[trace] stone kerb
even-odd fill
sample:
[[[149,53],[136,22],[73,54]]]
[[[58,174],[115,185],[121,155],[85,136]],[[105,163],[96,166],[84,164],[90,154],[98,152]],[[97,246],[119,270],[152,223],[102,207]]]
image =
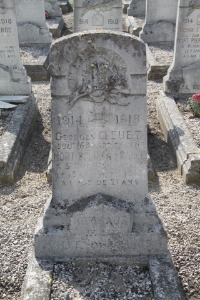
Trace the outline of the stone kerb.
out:
[[[74,20],[73,31],[78,32],[88,30],[109,30],[122,31],[122,0],[109,0],[105,1],[91,0],[86,1],[78,0],[74,0]]]
[[[146,17],[144,25],[141,34],[140,32],[140,37],[144,42],[149,43],[161,42],[164,43],[172,43],[174,42],[176,22],[178,0],[147,0],[146,5]]]
[[[157,216],[155,207],[148,195],[147,184],[147,136],[146,129],[147,125],[146,104],[146,59],[145,46],[139,39],[127,34],[121,34],[108,31],[89,31],[60,39],[53,44],[50,54],[50,64],[52,100],[52,170],[53,182],[52,199],[47,203],[43,218],[39,222],[35,236],[35,249],[36,257],[54,259],[58,261],[65,261],[71,258],[77,258],[128,257],[145,257],[147,263],[149,255],[166,254],[167,250],[166,236],[161,222]]]
[[[39,44],[51,44],[52,40],[52,36],[48,29],[45,18],[44,0],[15,0],[17,22],[19,41],[20,45]]]
[[[146,0],[132,0],[130,3],[128,10],[128,16],[139,17],[143,17],[145,16],[146,6]]]
[[[179,5],[177,21],[176,36],[175,42],[174,59],[172,64],[168,71],[168,75],[164,78],[165,92],[175,94],[189,94],[198,93],[200,89],[200,84],[199,82],[200,74],[200,14],[199,5],[195,4],[196,2],[194,4],[189,0],[180,0]]]
[[[17,30],[15,13],[14,8],[14,2],[11,0],[0,0],[0,23],[1,27],[0,34],[0,95],[29,95],[31,92],[31,85],[30,80],[27,76],[25,69],[22,64],[20,57],[18,37]]]

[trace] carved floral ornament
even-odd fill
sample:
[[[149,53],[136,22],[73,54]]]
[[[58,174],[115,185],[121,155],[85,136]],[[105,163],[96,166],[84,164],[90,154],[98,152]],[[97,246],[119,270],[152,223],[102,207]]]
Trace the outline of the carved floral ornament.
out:
[[[80,99],[97,103],[103,103],[105,100],[111,104],[117,104],[121,106],[125,106],[129,104],[129,97],[131,93],[129,88],[127,70],[126,65],[123,59],[116,54],[109,50],[106,50],[108,56],[98,55],[92,56],[86,59],[79,58],[76,63],[76,67],[72,62],[68,76],[68,86],[71,92],[69,98],[69,104],[71,107]]]

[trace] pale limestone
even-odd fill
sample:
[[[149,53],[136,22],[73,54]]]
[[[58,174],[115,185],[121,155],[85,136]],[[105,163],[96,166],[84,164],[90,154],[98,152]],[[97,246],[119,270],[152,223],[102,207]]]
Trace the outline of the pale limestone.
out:
[[[16,8],[17,22],[19,41],[20,45],[39,44],[51,44],[52,40],[52,36],[48,29],[45,18],[44,0],[16,0],[15,2]]]
[[[144,25],[141,34],[140,32],[140,37],[143,41],[147,43],[162,42],[174,42],[176,22],[177,10],[178,4],[178,0],[147,0],[146,5],[146,17]]]
[[[122,31],[122,0],[100,0],[102,1],[96,0],[74,0],[74,24],[73,28],[74,32],[89,30],[98,30],[102,29],[107,30]]]
[[[50,18],[59,17],[63,16],[62,15],[62,11],[57,0],[44,0],[45,10],[46,11],[48,12]]]
[[[70,258],[77,258],[128,257],[144,257],[148,262],[148,255],[167,254],[166,236],[162,223],[157,216],[155,207],[148,195],[147,182],[147,150],[146,57],[146,47],[139,39],[127,34],[122,34],[106,31],[92,31],[72,35],[59,40],[53,44],[50,54],[50,63],[52,102],[52,172],[53,182],[52,199],[47,203],[43,219],[39,222],[35,237],[35,247],[36,257],[47,258],[64,261]]]
[[[27,95],[31,93],[31,85],[30,80],[27,76],[25,69],[22,64],[20,57],[18,37],[17,32],[16,19],[14,9],[14,2],[11,0],[1,0],[0,3],[0,65],[0,95]]]
[[[165,92],[169,93],[178,94],[188,94],[199,93],[200,89],[200,23],[200,14],[199,5],[193,6],[190,0],[180,0],[178,13],[175,46],[173,63],[169,69],[167,76],[164,78]]]
[[[128,16],[139,17],[143,17],[145,16],[146,6],[146,0],[132,0],[130,3],[128,10]]]

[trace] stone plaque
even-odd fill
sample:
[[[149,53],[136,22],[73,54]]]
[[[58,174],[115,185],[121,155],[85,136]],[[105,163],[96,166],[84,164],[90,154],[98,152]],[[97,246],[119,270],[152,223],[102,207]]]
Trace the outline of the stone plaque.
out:
[[[144,41],[148,43],[161,42],[174,42],[176,22],[177,10],[178,4],[178,0],[147,0],[146,7],[146,11],[145,22],[141,34],[140,32],[140,37]]]
[[[17,21],[19,40],[20,45],[37,44],[50,44],[52,41],[52,37],[50,33],[46,24],[45,15],[44,0],[15,0],[16,9]]]
[[[145,45],[139,40],[127,34],[115,34],[108,31],[92,31],[73,35],[54,43],[51,49],[50,58],[50,64],[52,100],[52,169],[53,181],[52,200],[47,206],[43,221],[38,230],[35,237],[35,249],[37,257],[48,257],[65,260],[70,257],[91,257],[123,255],[145,255],[163,253],[166,249],[166,240],[161,223],[155,213],[155,209],[148,196],[147,183],[147,138],[146,91],[146,60]]]
[[[164,79],[165,85],[165,91],[169,93],[175,93],[186,94],[199,93],[200,89],[200,5],[196,4],[189,0],[181,0],[179,3],[179,9],[178,14],[176,35],[174,55],[174,59],[172,65],[168,71],[168,73]]]
[[[138,17],[143,17],[145,16],[146,6],[146,0],[132,0],[129,6],[128,10],[128,14],[129,16]]]
[[[55,17],[60,17],[62,16],[62,12],[58,2],[57,0],[44,0],[45,10],[46,11],[47,11],[50,18]]]
[[[74,32],[96,29],[112,30],[117,31],[122,31],[122,0],[105,0],[101,1],[97,0],[74,0]]]
[[[30,79],[27,77],[26,72],[21,62],[19,49],[19,45],[16,24],[16,20],[14,8],[14,2],[11,0],[1,0],[0,3],[0,94],[2,95],[31,94],[31,88]]]

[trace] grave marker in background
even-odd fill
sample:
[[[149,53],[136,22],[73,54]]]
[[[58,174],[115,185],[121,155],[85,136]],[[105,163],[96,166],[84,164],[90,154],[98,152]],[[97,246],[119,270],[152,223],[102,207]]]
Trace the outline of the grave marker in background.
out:
[[[122,31],[122,0],[109,0],[105,1],[91,0],[74,0],[74,32],[96,29],[112,30],[117,31]]]
[[[20,45],[39,44],[51,44],[52,40],[52,37],[48,29],[45,18],[44,0],[15,0],[17,19],[18,32],[19,40]]]
[[[145,16],[146,6],[146,0],[132,0],[129,6],[128,11],[128,16],[139,17],[143,17]]]
[[[36,257],[42,257],[65,261],[70,258],[82,258],[123,257],[128,256],[148,261],[149,255],[167,254],[166,238],[162,225],[156,213],[154,205],[148,195],[147,182],[147,147],[146,61],[145,44],[130,35],[98,31],[72,35],[54,43],[51,49],[50,58],[50,70],[52,78],[52,150],[53,196],[44,213],[44,217],[37,230],[35,237],[35,249]]]
[[[141,34],[140,32],[140,37],[144,42],[148,43],[163,42],[163,43],[170,42],[174,42],[176,22],[177,10],[178,4],[178,0],[147,0],[146,9],[146,14],[145,23],[143,27]]]
[[[25,69],[21,63],[18,38],[16,22],[14,3],[12,0],[1,0],[0,3],[0,95],[27,95],[31,93],[31,85],[30,80],[27,76]]]
[[[167,75],[164,79],[165,88],[165,92],[169,93],[182,94],[186,94],[199,93],[200,89],[200,5],[189,0],[180,0],[179,5],[178,13],[176,34],[174,55],[174,59],[172,64],[168,71]]]
[[[62,11],[57,1],[58,0],[43,0],[45,1],[44,3],[45,7],[45,11],[47,11],[50,17],[61,17],[62,15]]]

